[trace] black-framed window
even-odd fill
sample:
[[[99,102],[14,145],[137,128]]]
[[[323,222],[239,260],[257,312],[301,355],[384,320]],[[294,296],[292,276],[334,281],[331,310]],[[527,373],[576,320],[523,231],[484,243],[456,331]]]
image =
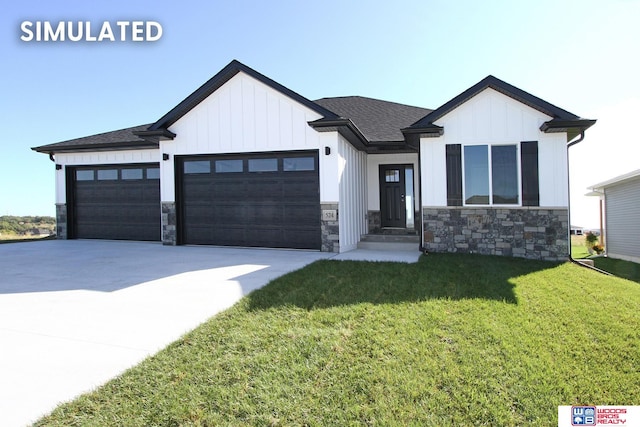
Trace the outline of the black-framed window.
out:
[[[211,162],[208,160],[190,160],[184,162],[184,174],[207,174],[211,172]]]
[[[254,158],[248,160],[248,172],[278,172],[278,158]]]
[[[222,160],[214,160],[214,167],[215,173],[236,173],[243,172],[243,159],[224,159]]]
[[[447,206],[479,205],[490,206],[494,205],[519,206],[539,206],[538,157],[538,141],[530,141],[517,144],[501,144],[471,145],[451,144],[446,146],[447,194]]]
[[[79,181],[90,181],[95,179],[95,172],[92,168],[92,170],[76,170],[76,180]]]
[[[125,168],[121,170],[121,176],[123,180],[139,180],[143,179],[143,169],[141,168]]]
[[[291,157],[289,158],[283,158],[283,171],[287,172],[300,171],[311,171],[315,170],[315,161],[314,157]]]
[[[118,169],[98,169],[97,172],[97,179],[100,180],[118,180]]]

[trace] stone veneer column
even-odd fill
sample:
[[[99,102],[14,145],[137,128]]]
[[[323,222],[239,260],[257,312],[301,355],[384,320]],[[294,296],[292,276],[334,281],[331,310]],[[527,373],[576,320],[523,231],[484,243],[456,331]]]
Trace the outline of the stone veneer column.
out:
[[[340,249],[339,242],[339,219],[338,204],[325,203],[320,205],[321,213],[320,211],[321,223],[321,234],[322,238],[321,249],[322,252],[332,252],[339,253]],[[322,210],[332,210],[336,211],[336,216],[335,220],[329,221],[323,219]]]
[[[376,233],[380,231],[382,227],[381,226],[381,212],[379,211],[375,211],[369,210],[367,215],[368,223],[368,232],[371,233]]]
[[[162,202],[162,241],[163,245],[167,245],[174,246],[177,244],[176,215],[176,206],[175,202]]]
[[[66,204],[62,203],[56,203],[56,237],[59,239],[68,239],[67,228],[67,208]]]
[[[424,236],[424,245],[426,250],[434,252],[455,252],[510,256],[544,260],[558,261],[568,259],[569,244],[568,239],[568,210],[560,208],[540,208],[536,207],[500,208],[447,207],[435,208],[424,207],[423,212]]]

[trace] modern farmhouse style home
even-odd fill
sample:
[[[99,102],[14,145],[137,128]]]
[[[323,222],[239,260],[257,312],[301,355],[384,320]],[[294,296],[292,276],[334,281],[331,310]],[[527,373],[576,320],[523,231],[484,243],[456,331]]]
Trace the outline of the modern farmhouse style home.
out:
[[[357,96],[327,98],[311,101],[237,61],[233,61],[155,123],[32,148],[49,155],[56,165],[56,208],[59,238],[157,240],[169,245],[194,244],[294,248],[339,252],[355,249],[364,235],[389,233],[414,234],[421,240],[415,249],[440,252],[468,252],[556,260],[568,257],[568,187],[567,144],[594,124],[491,76],[434,110]]]

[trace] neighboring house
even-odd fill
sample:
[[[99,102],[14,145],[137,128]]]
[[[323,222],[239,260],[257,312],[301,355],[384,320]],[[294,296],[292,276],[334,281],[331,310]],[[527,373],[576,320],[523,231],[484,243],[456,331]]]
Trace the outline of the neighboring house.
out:
[[[52,235],[51,230],[44,228],[34,228],[30,230],[30,234],[34,236],[39,236],[46,237]]]
[[[574,226],[572,225],[570,229],[570,234],[579,236],[584,234],[584,228],[579,226]]]
[[[591,191],[588,195],[601,197],[601,215],[604,220],[604,243],[607,255],[612,258],[616,258],[640,263],[640,169],[597,184],[590,187]]]
[[[56,165],[56,201],[59,238],[161,240],[165,245],[196,244],[297,248],[337,252],[352,250],[366,233],[406,232],[420,235],[422,250],[509,255],[540,259],[566,259],[569,249],[567,143],[596,122],[583,119],[491,76],[434,110],[361,97],[322,98],[313,102],[235,60],[155,123],[33,148],[39,152],[48,153]]]

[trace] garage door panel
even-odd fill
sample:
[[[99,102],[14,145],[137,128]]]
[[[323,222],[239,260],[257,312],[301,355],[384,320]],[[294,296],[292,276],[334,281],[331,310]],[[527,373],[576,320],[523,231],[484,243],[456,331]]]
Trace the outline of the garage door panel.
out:
[[[286,219],[283,213],[283,207],[274,202],[269,202],[267,203],[257,203],[247,204],[245,214],[245,218],[241,221],[247,225],[256,224],[278,224],[281,228]]]
[[[221,179],[217,177],[216,183],[211,185],[210,189],[212,197],[227,199],[238,199],[243,200],[246,196],[246,186],[247,184],[245,179],[240,179],[236,178],[232,179]]]
[[[288,242],[292,242],[293,245],[304,245],[309,243],[307,242],[315,242],[316,245],[321,245],[321,239],[319,234],[315,228],[311,228],[305,229],[297,228],[299,229],[285,230],[283,238]]]
[[[180,190],[182,242],[186,243],[242,246],[255,246],[289,248],[320,249],[320,218],[319,183],[317,152],[301,153],[269,153],[254,155],[236,155],[188,157],[181,159],[183,173]],[[214,165],[207,173],[202,173],[194,162],[203,162]],[[298,165],[311,170],[295,171],[292,167]],[[303,157],[307,160],[296,161],[297,157]]]
[[[287,205],[283,206],[283,215],[287,218],[295,218],[295,223],[302,225],[315,225],[320,223],[320,216],[318,211],[309,206],[295,204],[297,205]]]
[[[160,185],[159,178],[146,179],[144,170],[157,169],[157,165],[151,165],[85,166],[71,169],[70,176],[76,178],[73,182],[70,199],[74,205],[71,217],[74,237],[83,238],[160,241],[161,233]],[[156,174],[152,171],[152,178]]]

